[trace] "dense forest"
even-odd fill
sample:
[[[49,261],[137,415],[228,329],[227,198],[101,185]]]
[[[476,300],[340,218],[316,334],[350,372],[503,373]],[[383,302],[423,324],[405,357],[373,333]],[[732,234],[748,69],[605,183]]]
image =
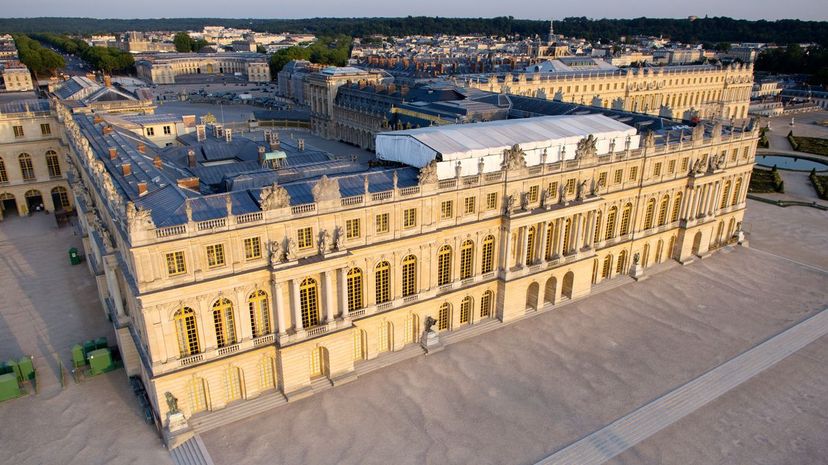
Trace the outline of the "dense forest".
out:
[[[64,67],[65,63],[64,57],[50,49],[44,47],[38,42],[25,35],[19,34],[14,36],[14,39],[20,61],[24,63],[27,67],[37,75],[55,75],[56,71]]]
[[[310,33],[327,36],[346,35],[354,37],[363,37],[376,34],[397,36],[415,34],[480,34],[506,36],[511,35],[529,36],[548,33],[549,21],[518,19],[511,17],[479,18],[408,17],[400,18],[339,18],[271,19],[186,18],[130,19],[59,18],[44,17],[40,18],[0,18],[0,31],[11,33],[31,33],[48,31],[59,34],[73,34],[116,33],[131,30],[145,31],[154,30],[201,30],[206,24],[250,29],[263,32],[283,32]],[[828,22],[794,20],[752,21],[720,17],[689,19],[642,18],[628,19],[590,19],[583,17],[571,17],[555,22],[555,32],[569,36],[584,37],[591,40],[618,40],[621,36],[645,35],[662,36],[685,42],[771,42],[780,44],[814,42],[828,46]]]
[[[131,70],[134,64],[134,59],[130,53],[113,47],[106,47],[90,46],[84,41],[80,39],[49,33],[41,33],[39,34],[31,34],[33,38],[39,41],[45,42],[62,51],[69,54],[76,54],[88,63],[95,69],[108,73],[117,72],[125,72]]]
[[[756,71],[787,74],[811,74],[810,82],[817,85],[828,86],[828,47],[815,46],[804,49],[795,43],[783,48],[765,50],[756,60]]]

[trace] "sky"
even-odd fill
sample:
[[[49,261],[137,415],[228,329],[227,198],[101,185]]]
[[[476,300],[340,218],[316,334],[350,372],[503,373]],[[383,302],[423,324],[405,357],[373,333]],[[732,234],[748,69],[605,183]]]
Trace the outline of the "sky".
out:
[[[514,2],[499,0],[346,0],[201,0],[197,1],[167,0],[26,0],[6,3],[1,10],[4,17],[77,16],[103,18],[214,17],[231,18],[274,18],[414,16],[475,17],[510,16],[529,19],[563,18],[570,16],[584,16],[592,18],[668,17],[679,18],[690,16],[727,16],[746,19],[771,19],[790,18],[820,20],[828,20],[828,0],[673,0],[648,1],[634,0],[593,0],[577,2],[569,0],[521,0]]]

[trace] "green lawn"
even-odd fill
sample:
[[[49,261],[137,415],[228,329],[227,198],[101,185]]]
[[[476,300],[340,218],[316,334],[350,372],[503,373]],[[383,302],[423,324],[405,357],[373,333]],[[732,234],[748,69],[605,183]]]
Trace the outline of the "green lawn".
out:
[[[752,174],[749,186],[749,192],[754,193],[771,193],[784,192],[784,184],[779,174],[774,170],[770,170],[758,168],[754,168]]]
[[[791,136],[792,144],[795,150],[810,153],[828,156],[828,139],[820,138],[796,136]]]

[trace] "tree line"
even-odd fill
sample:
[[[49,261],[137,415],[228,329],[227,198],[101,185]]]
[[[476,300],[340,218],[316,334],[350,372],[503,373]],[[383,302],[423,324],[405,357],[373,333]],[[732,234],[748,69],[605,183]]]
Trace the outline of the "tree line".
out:
[[[351,37],[344,35],[340,35],[335,37],[321,37],[316,41],[307,47],[298,46],[294,46],[279,50],[271,56],[270,62],[271,76],[275,77],[278,72],[291,60],[307,60],[315,63],[324,65],[345,66],[349,58],[352,41]]]
[[[828,86],[828,48],[821,46],[814,46],[804,49],[797,44],[791,44],[784,48],[769,49],[762,52],[756,60],[755,67],[756,71],[764,71],[772,73],[791,74],[811,74],[810,82],[817,85]]]
[[[207,25],[246,28],[261,32],[311,33],[322,36],[348,35],[354,37],[365,37],[373,35],[396,36],[419,34],[429,35],[440,34],[479,34],[501,36],[519,35],[523,37],[548,34],[549,21],[518,19],[508,16],[489,18],[454,18],[410,16],[395,18],[337,18],[269,19],[185,18],[132,19],[58,18],[51,17],[31,18],[0,18],[0,31],[26,33],[49,31],[60,34],[73,34],[118,33],[132,30],[143,31],[166,30],[200,30]],[[767,42],[781,44],[815,42],[828,47],[828,22],[795,20],[754,21],[720,17],[689,19],[649,18],[619,19],[591,19],[584,17],[570,17],[555,21],[555,31],[560,34],[607,41],[638,35],[661,36],[684,42]]]
[[[102,71],[106,73],[119,72],[129,72],[133,69],[134,63],[134,58],[130,53],[114,47],[109,47],[91,46],[81,39],[50,33],[38,33],[31,36],[38,40],[49,44],[61,50],[66,53],[76,55],[80,57],[96,70]]]
[[[65,60],[61,55],[49,49],[44,47],[38,42],[25,35],[18,34],[13,36],[20,60],[23,63],[36,75],[55,75],[57,71],[65,66]]]
[[[193,39],[190,35],[185,32],[179,32],[175,34],[173,41],[177,52],[197,52],[209,44],[205,39]]]

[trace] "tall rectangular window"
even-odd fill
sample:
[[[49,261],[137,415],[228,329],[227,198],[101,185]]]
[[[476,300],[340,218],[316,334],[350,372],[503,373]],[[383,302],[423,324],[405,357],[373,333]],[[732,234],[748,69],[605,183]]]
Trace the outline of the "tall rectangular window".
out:
[[[684,172],[688,170],[689,157],[683,157],[681,161],[681,171]]]
[[[474,197],[466,197],[464,200],[464,215],[467,215],[475,213],[476,209],[476,198]]]
[[[186,273],[186,267],[184,255],[184,251],[175,251],[177,252],[167,253],[166,256],[166,261],[168,270],[168,274],[172,276],[181,274]]]
[[[614,183],[617,184],[621,183],[622,182],[623,170],[621,169],[619,169],[614,172]]]
[[[441,209],[440,207],[441,215],[441,219],[448,219],[453,218],[453,201],[449,200],[441,201]]]
[[[46,123],[41,123],[40,126],[42,134],[43,135],[51,135],[51,131],[50,124]]]
[[[660,176],[661,174],[662,163],[660,162],[658,162],[654,164],[653,171],[653,176]]]
[[[346,220],[346,239],[352,239],[358,238],[361,236],[360,219],[354,219]]]
[[[598,183],[597,183],[599,187],[603,187],[606,186],[607,180],[607,172],[602,172],[600,173],[599,174]]]
[[[206,248],[208,263],[208,267],[214,267],[223,266],[225,263],[224,244],[214,244],[212,245],[208,245]]]
[[[297,232],[297,245],[299,249],[307,249],[313,247],[312,231],[312,227],[306,227],[304,228],[300,228]]]
[[[166,135],[170,135],[171,133],[171,128],[169,125],[165,125],[164,127],[163,125],[163,133]]]
[[[146,132],[147,136],[154,136],[154,128],[152,127],[148,127],[147,129],[146,127]]]
[[[252,237],[244,240],[245,258],[249,260],[261,258],[261,241],[259,237]]]
[[[672,174],[675,172],[676,160],[670,160],[668,163],[668,174]]]
[[[0,183],[3,183],[8,182],[8,178],[6,169],[4,161],[0,157]]]
[[[556,181],[554,182],[550,182],[548,186],[548,191],[549,189],[550,196],[552,199],[557,198],[558,194],[558,182]]]
[[[376,233],[387,233],[389,230],[389,213],[383,213],[376,215]]]
[[[486,195],[486,206],[487,210],[497,209],[497,193],[495,192],[491,192]]]
[[[416,208],[410,208],[403,211],[403,228],[410,228],[415,227],[417,222],[416,219]]]
[[[629,180],[634,181],[637,179],[637,166],[634,166],[630,168],[629,175]]]
[[[17,138],[24,137],[25,134],[24,133],[23,126],[13,126],[14,136]]]
[[[50,177],[54,178],[61,176],[61,170],[59,162],[59,158],[55,152],[50,150],[46,155],[47,166],[49,173]]]
[[[534,185],[529,188],[528,197],[528,201],[531,202],[537,202],[539,197],[539,187],[538,185]]]
[[[565,188],[567,195],[572,195],[575,193],[576,185],[576,179],[572,178],[566,181],[566,182]]]

